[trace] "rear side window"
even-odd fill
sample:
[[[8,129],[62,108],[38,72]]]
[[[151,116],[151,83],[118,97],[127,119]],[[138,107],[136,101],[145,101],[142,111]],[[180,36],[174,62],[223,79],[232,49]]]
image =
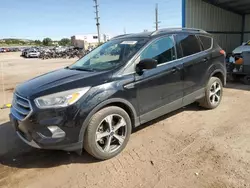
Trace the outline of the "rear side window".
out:
[[[175,52],[175,45],[172,39],[172,37],[169,36],[163,37],[151,43],[141,54],[140,59],[145,59],[149,58],[157,60],[159,65],[160,64],[165,63],[176,59]]]
[[[199,36],[200,39],[203,46],[203,49],[206,50],[210,49],[212,45],[212,38],[203,36]]]
[[[201,47],[200,43],[195,35],[191,35],[181,34],[179,35],[176,36],[176,37],[178,45],[182,50],[183,56],[184,57],[188,56],[201,52]]]

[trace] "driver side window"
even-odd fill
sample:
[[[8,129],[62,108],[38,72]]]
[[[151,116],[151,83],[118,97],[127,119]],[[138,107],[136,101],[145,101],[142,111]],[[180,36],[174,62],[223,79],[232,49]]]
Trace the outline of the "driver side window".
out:
[[[163,37],[153,42],[142,52],[140,56],[140,60],[150,58],[150,59],[154,59],[158,61],[158,65],[161,64],[171,61],[176,59],[175,50],[175,44],[171,36],[165,36],[167,37]]]

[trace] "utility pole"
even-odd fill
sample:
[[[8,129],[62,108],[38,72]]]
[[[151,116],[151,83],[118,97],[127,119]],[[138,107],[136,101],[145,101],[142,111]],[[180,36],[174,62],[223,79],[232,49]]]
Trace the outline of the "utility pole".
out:
[[[158,4],[156,4],[155,11],[155,27],[157,31],[158,29],[159,26],[157,25],[161,22],[158,21]]]
[[[94,0],[95,6],[94,4],[95,10],[96,18],[95,16],[97,29],[98,37],[98,42],[100,45],[100,26],[99,19],[100,19],[99,15],[98,6],[99,6],[97,2],[97,0]]]

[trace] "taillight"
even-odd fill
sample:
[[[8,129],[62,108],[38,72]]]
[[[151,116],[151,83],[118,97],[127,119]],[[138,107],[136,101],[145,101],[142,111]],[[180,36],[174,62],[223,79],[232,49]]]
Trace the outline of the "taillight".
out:
[[[226,52],[224,50],[220,50],[220,54],[224,55],[225,56],[226,56]]]

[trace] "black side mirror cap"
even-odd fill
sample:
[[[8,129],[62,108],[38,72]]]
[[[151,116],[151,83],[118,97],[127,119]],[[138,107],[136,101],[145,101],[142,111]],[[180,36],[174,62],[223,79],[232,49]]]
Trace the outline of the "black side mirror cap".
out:
[[[156,68],[158,63],[157,60],[153,59],[144,59],[140,61],[136,66],[136,71],[138,72],[142,72],[143,70],[147,70]]]

